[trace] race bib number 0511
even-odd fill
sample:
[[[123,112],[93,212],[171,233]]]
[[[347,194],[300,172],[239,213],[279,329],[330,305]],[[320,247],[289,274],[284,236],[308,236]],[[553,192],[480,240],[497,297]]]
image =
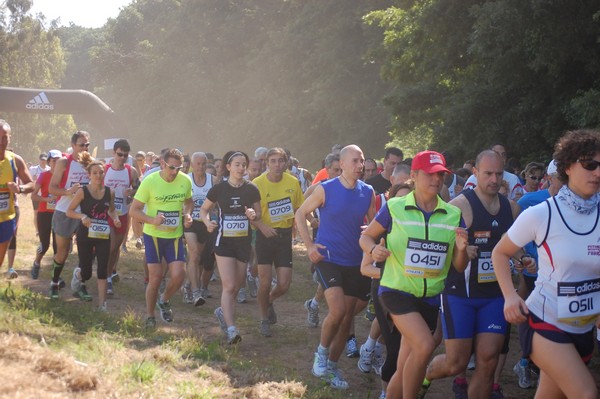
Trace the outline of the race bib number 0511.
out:
[[[594,279],[578,282],[558,282],[557,287],[558,293],[557,297],[558,315],[559,321],[575,325],[584,325],[593,321],[600,312],[600,279]]]

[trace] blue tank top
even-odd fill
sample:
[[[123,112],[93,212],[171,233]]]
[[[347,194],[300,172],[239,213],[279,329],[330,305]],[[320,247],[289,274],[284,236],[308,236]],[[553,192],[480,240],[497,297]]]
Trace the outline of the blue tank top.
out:
[[[491,260],[491,252],[502,236],[509,229],[513,222],[512,210],[509,200],[504,195],[499,195],[500,207],[498,214],[492,215],[485,209],[474,190],[466,190],[462,192],[471,206],[473,217],[472,223],[468,230],[469,245],[474,245],[478,247],[478,256],[471,260],[464,273],[460,273],[451,267],[446,282],[445,293],[462,297],[485,298],[501,297],[502,293],[496,278]]]
[[[324,261],[343,266],[360,266],[362,258],[362,250],[358,243],[361,232],[361,228],[365,223],[364,219],[369,209],[373,195],[373,188],[359,179],[354,189],[348,189],[343,186],[338,177],[322,183],[322,187],[325,191],[325,203],[319,208],[320,214],[320,224],[315,242],[327,247],[319,252],[325,257]]]

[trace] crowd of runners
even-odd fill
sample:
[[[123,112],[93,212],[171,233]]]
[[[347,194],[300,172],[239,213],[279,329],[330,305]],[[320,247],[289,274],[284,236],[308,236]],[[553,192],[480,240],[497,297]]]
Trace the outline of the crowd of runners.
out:
[[[136,247],[145,251],[145,329],[156,329],[156,312],[166,324],[174,321],[170,300],[181,291],[186,303],[201,307],[211,295],[209,285],[217,271],[222,287],[220,305],[214,312],[228,345],[238,344],[243,338],[236,324],[236,304],[256,296],[260,314],[256,332],[270,338],[277,320],[276,301],[288,291],[292,282],[292,245],[304,244],[313,270],[315,294],[304,303],[308,326],[321,328],[311,372],[338,390],[351,386],[337,365],[341,356],[356,357],[361,372],[381,375],[381,398],[424,398],[434,380],[453,376],[452,390],[456,398],[504,398],[499,381],[507,356],[512,323],[517,324],[522,356],[513,368],[519,388],[537,388],[536,398],[598,398],[598,388],[587,366],[594,351],[594,327],[600,326],[600,132],[585,130],[567,132],[556,144],[553,159],[528,163],[523,169],[499,143],[484,149],[472,160],[456,165],[449,154],[426,150],[407,160],[399,148],[387,148],[381,163],[366,157],[357,145],[334,146],[315,177],[282,147],[258,147],[251,156],[236,149],[217,159],[210,153],[165,148],[159,153],[137,151],[134,156],[126,138],[116,141],[109,161],[94,159],[88,152],[91,136],[82,130],[73,134],[68,151],[53,149],[39,156],[39,165],[28,167],[22,157],[10,151],[10,125],[0,119],[0,265],[8,254],[8,279],[19,277],[13,266],[19,211],[17,194],[31,194],[39,243],[30,278],[39,279],[42,260],[52,242],[53,254],[49,297],[59,301],[65,282],[60,276],[75,242],[79,261],[69,276],[71,293],[83,301],[96,301],[99,310],[107,311],[107,300],[119,278],[118,263],[131,232]],[[363,310],[372,323],[368,336],[359,341],[354,334],[354,320]],[[96,261],[98,299],[87,293]],[[432,357],[443,338],[445,352]],[[321,320],[320,306],[326,302],[327,314]]]

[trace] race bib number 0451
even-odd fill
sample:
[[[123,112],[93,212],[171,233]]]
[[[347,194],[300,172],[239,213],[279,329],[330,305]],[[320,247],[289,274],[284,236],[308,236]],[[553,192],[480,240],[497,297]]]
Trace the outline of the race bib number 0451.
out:
[[[449,244],[441,242],[409,238],[407,245],[404,262],[405,266],[405,274],[409,276],[416,276],[426,278],[435,277],[439,277],[446,261]]]

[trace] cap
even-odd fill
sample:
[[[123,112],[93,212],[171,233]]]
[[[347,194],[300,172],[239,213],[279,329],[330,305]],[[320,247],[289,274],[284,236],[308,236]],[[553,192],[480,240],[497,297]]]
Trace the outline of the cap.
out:
[[[50,150],[47,156],[47,158],[51,158],[52,159],[57,158],[61,158],[62,157],[62,153],[58,150],[54,149],[52,150]]]
[[[39,155],[39,159],[42,160],[46,160],[48,159],[48,155],[44,153],[43,153]]]
[[[557,173],[557,168],[556,161],[553,159],[549,164],[547,168],[547,173],[548,175],[552,175]]]
[[[437,173],[442,172],[451,173],[446,167],[445,159],[443,155],[437,152],[433,151],[424,151],[415,155],[412,161],[411,170],[422,170],[427,173]]]

